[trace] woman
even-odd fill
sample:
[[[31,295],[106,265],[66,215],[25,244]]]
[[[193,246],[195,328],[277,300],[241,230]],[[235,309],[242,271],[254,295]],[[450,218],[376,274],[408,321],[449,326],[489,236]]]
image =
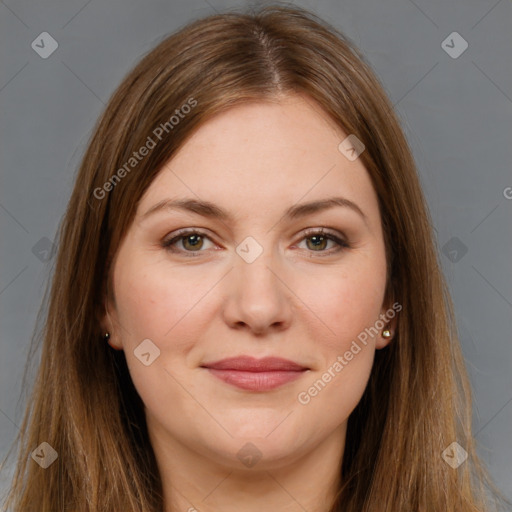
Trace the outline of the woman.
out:
[[[7,507],[15,511],[130,511],[227,510],[390,511],[490,511],[486,496],[487,476],[478,461],[471,436],[470,391],[457,338],[450,299],[437,261],[429,218],[412,157],[390,103],[362,56],[342,34],[307,12],[293,8],[268,7],[254,14],[224,14],[196,21],[162,42],[135,67],[113,95],[86,151],[60,233],[59,252],[51,292],[40,367],[20,435],[21,452]]]

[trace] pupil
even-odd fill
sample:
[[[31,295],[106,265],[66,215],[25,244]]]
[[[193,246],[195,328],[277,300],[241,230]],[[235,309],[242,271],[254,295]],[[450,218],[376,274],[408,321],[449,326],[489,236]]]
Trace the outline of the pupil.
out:
[[[310,238],[310,239],[315,247],[318,247],[325,241],[323,236],[319,236],[315,235],[311,237]]]
[[[187,243],[193,247],[197,246],[201,241],[199,236],[197,235],[188,235],[186,238]],[[192,242],[189,241],[193,240],[192,241]]]

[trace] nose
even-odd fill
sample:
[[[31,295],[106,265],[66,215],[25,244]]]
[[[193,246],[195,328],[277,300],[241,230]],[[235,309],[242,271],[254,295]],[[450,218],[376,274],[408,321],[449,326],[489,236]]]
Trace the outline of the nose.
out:
[[[293,295],[286,285],[282,270],[272,256],[264,253],[251,263],[248,263],[241,258],[235,261],[235,267],[229,274],[229,287],[228,296],[223,311],[225,321],[232,329],[245,330],[259,336],[287,329],[291,323],[292,307],[290,300]]]

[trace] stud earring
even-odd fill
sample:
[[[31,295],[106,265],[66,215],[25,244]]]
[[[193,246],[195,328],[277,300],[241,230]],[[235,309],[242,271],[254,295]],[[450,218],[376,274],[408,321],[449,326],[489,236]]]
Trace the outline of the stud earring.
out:
[[[391,336],[392,335],[390,330],[388,329],[387,329],[382,332],[383,339],[384,338],[390,338]]]
[[[110,338],[110,333],[108,332],[106,333],[105,333],[103,337],[104,341],[108,341]]]

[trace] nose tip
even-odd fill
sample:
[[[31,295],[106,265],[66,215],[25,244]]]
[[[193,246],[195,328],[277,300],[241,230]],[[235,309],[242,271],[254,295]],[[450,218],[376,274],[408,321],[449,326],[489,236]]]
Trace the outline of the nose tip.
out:
[[[249,264],[243,257],[238,263],[232,274],[231,281],[232,285],[231,292],[224,308],[225,321],[236,329],[248,328],[254,335],[261,336],[271,331],[277,331],[285,329],[289,325],[291,318],[290,304],[285,292],[286,290],[277,274],[270,266],[271,255],[262,253]],[[255,245],[251,246],[252,241],[247,241],[248,253],[255,254]]]

